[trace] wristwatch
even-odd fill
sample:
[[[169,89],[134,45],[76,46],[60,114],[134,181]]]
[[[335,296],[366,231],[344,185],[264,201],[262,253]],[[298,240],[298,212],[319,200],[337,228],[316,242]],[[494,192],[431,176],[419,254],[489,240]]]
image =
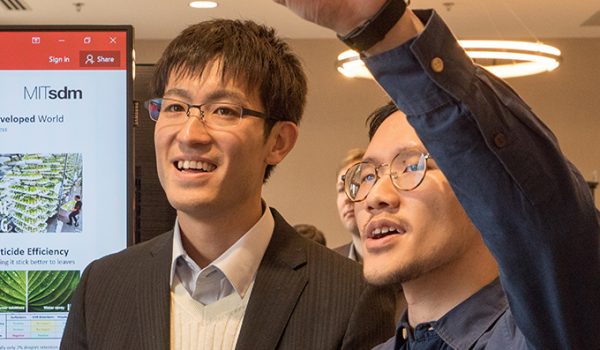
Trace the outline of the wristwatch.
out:
[[[406,10],[407,4],[404,0],[387,0],[380,10],[372,17],[349,33],[343,36],[337,35],[338,39],[345,43],[349,47],[359,52],[367,50],[383,39],[388,32],[397,22],[402,16]]]

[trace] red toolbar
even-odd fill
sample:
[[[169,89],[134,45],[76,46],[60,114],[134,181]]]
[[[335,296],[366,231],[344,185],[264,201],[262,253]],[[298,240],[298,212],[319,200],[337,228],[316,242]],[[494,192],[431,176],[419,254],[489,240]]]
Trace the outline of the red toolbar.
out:
[[[126,32],[0,32],[0,70],[126,70]]]

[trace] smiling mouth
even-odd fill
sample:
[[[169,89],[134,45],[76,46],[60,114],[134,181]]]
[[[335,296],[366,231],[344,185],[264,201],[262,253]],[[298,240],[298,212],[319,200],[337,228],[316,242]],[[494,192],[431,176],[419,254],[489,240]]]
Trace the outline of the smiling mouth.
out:
[[[190,171],[207,172],[211,172],[216,169],[216,165],[211,163],[202,161],[186,160],[181,160],[174,162],[175,167],[180,171]]]
[[[393,227],[384,226],[384,227],[377,228],[375,229],[369,234],[368,238],[373,239],[380,239],[389,235],[396,234],[401,234],[405,232],[405,231],[399,228]]]

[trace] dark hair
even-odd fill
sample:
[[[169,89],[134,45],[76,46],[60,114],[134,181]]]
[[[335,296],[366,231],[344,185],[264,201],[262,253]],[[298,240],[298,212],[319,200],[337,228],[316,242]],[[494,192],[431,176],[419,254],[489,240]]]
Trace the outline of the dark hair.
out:
[[[169,44],[156,66],[152,83],[153,96],[162,96],[170,74],[176,72],[184,76],[201,75],[206,67],[217,60],[220,64],[223,83],[232,79],[249,93],[257,92],[267,115],[285,121],[290,121],[296,124],[300,122],[305,104],[307,89],[306,77],[298,58],[291,50],[288,44],[276,36],[274,29],[250,21],[216,19],[195,24],[187,28]],[[266,139],[276,121],[266,120],[264,132]],[[265,169],[264,182],[268,178],[274,166],[269,164]]]
[[[74,198],[77,199],[81,199],[81,196],[77,195],[75,195]]]
[[[326,239],[323,233],[313,225],[307,224],[297,224],[293,226],[300,235],[310,240],[312,240],[326,247]]]
[[[397,106],[396,106],[392,100],[386,104],[378,108],[370,114],[366,120],[366,124],[368,125],[369,129],[369,140],[371,140],[379,127],[385,119],[398,110]]]

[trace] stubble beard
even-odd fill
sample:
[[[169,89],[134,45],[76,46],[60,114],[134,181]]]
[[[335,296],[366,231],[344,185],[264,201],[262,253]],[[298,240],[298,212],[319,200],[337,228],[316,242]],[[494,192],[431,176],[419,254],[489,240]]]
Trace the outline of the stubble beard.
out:
[[[365,264],[364,272],[364,276],[368,283],[377,286],[399,286],[404,283],[417,279],[432,269],[421,262],[413,262],[403,266],[397,266],[388,269],[372,268],[365,268],[369,265]]]

